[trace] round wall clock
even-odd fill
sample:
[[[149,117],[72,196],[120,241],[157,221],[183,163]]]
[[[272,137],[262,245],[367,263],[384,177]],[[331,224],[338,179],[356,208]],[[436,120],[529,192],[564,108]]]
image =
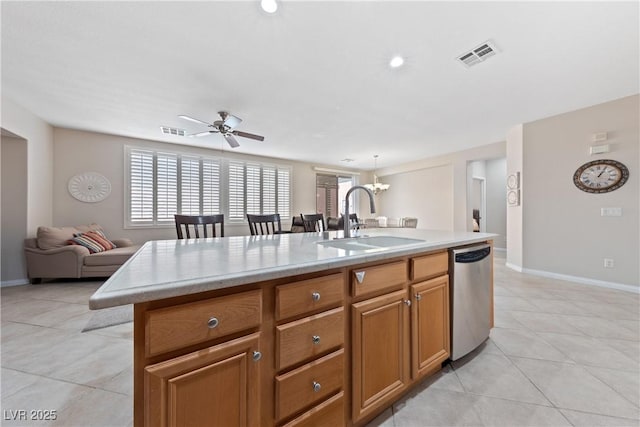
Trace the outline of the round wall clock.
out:
[[[623,164],[614,160],[602,159],[604,160],[595,160],[584,164],[577,169],[573,177],[573,182],[580,190],[591,193],[604,193],[613,191],[621,187],[628,180],[629,174],[628,168]]]
[[[111,184],[107,178],[100,174],[92,172],[88,172],[73,176],[68,183],[68,190],[71,195],[78,200],[90,203],[99,202],[105,199],[111,193]]]

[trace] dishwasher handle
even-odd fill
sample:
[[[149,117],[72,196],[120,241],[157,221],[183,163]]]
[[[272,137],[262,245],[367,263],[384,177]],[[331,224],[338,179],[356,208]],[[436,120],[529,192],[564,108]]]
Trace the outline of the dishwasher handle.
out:
[[[490,255],[491,251],[491,247],[486,247],[481,249],[460,253],[455,254],[455,263],[474,263],[480,261]]]

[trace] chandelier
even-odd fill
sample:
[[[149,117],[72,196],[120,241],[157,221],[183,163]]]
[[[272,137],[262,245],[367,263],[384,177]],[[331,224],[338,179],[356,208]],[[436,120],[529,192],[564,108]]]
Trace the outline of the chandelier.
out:
[[[374,195],[376,195],[380,192],[385,191],[391,186],[389,184],[385,184],[378,182],[378,179],[376,173],[377,165],[377,161],[378,155],[374,155],[374,172],[373,174],[374,180],[373,184],[364,184],[363,186],[368,189],[372,191]]]

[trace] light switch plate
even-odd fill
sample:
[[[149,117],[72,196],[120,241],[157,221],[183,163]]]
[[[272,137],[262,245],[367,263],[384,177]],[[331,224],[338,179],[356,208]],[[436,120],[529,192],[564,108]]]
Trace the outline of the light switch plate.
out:
[[[622,216],[622,208],[618,207],[609,207],[605,208],[601,208],[601,216],[613,216],[618,217]]]

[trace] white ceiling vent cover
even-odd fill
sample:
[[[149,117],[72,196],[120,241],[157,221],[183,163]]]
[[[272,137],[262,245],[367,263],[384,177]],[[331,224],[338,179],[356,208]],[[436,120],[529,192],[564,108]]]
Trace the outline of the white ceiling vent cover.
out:
[[[185,136],[185,130],[183,129],[174,128],[166,126],[161,126],[161,129],[162,133],[170,135]]]
[[[478,46],[470,51],[458,56],[456,59],[468,68],[484,61],[488,58],[495,55],[499,51],[492,42],[488,41]]]

